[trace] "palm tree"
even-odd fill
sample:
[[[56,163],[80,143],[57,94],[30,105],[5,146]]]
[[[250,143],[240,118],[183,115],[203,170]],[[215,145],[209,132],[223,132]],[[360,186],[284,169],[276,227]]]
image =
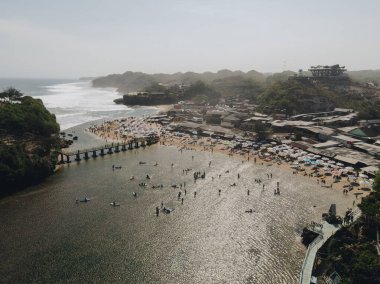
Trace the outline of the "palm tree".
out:
[[[4,91],[0,93],[0,99],[2,102],[6,102],[6,101],[10,102],[13,101],[19,101],[23,95],[21,92],[16,89],[12,87],[10,87],[4,90]]]

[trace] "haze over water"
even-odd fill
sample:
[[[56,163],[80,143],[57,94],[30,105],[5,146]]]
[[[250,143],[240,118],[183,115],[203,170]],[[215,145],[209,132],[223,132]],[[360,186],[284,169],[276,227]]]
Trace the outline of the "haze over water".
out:
[[[0,200],[0,221],[2,225],[0,232],[0,279],[5,282],[40,282],[45,283],[71,281],[77,283],[92,282],[147,283],[297,283],[305,251],[300,239],[301,230],[307,222],[320,220],[321,214],[327,211],[331,203],[336,203],[340,215],[352,202],[352,196],[345,196],[339,191],[321,187],[307,177],[293,175],[288,171],[272,167],[256,165],[215,153],[187,151],[181,153],[177,148],[156,145],[111,155],[93,160],[71,163],[38,186]],[[92,119],[104,119],[130,114],[136,116],[157,112],[154,108],[127,109],[111,103],[116,94],[112,91],[89,89],[87,83],[81,82],[67,83],[47,86],[45,94],[37,94],[67,127],[81,118],[88,124]],[[82,132],[83,126],[78,126],[68,131],[75,131],[80,138],[75,147],[104,142]],[[185,182],[187,192],[182,206],[177,198],[178,190],[170,186]],[[161,213],[159,217],[155,217],[155,208],[161,204],[176,209],[168,215]],[[206,179],[193,182],[193,171],[206,171]],[[86,196],[92,198],[90,202],[77,204],[74,200]],[[277,182],[280,182],[281,196],[272,195]],[[254,182],[255,177],[262,179],[266,185],[266,190]],[[112,171],[112,165],[121,165],[123,169]],[[163,189],[151,189],[156,184],[164,184]],[[112,201],[120,202],[120,207],[109,206]],[[267,173],[273,173],[273,179],[267,181]],[[137,185],[144,181],[149,185],[144,188]],[[192,169],[187,176],[182,170],[187,168]],[[249,209],[254,209],[254,214],[244,213]],[[152,177],[149,181],[144,177],[148,174]],[[146,165],[139,165],[139,161],[145,161]],[[137,192],[137,198],[133,197],[132,192]],[[129,179],[133,174],[137,180]],[[235,181],[238,186],[230,187]],[[238,172],[242,177],[237,179]],[[153,166],[158,161],[159,166]]]
[[[118,98],[122,98],[122,94],[118,93],[114,88],[91,88],[91,81],[86,81],[54,79],[0,79],[0,90],[10,87],[14,87],[25,94],[42,100],[44,104],[51,112],[55,114],[58,122],[62,130],[88,122],[104,119],[109,119],[128,116],[136,111],[123,105],[117,105],[112,101]],[[154,107],[145,108],[151,110],[157,109]]]

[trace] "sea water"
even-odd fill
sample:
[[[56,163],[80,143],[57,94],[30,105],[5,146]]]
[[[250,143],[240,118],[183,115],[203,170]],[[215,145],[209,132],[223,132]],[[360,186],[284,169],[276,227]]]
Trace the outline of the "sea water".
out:
[[[25,95],[28,95],[38,99],[41,99],[48,110],[56,115],[57,121],[60,125],[61,130],[65,130],[71,127],[94,121],[105,119],[111,119],[128,116],[135,115],[139,116],[141,112],[158,110],[154,107],[130,108],[124,105],[118,105],[113,102],[115,99],[122,98],[122,94],[118,93],[115,88],[92,88],[92,81],[85,81],[65,79],[0,79],[0,90],[10,87],[14,87],[19,90]]]

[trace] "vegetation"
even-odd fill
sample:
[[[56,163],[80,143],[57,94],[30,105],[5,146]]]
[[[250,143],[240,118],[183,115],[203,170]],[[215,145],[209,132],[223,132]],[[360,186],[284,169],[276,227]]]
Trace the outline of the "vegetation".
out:
[[[229,77],[224,79],[220,79],[213,81],[211,85],[217,92],[221,94],[221,96],[225,98],[232,97],[238,98],[242,100],[247,99],[251,101],[256,101],[257,97],[263,92],[264,88],[264,83],[254,79],[241,76],[234,77]]]
[[[334,105],[331,99],[331,93],[327,90],[319,87],[315,85],[294,80],[289,80],[282,82],[276,82],[265,89],[258,99],[258,102],[262,111],[270,114],[277,113],[285,113],[288,115],[293,115],[301,113],[308,113],[312,112],[332,110]]]
[[[359,207],[362,211],[364,215],[370,218],[375,218],[378,214],[380,218],[380,170],[375,177],[373,187],[373,192],[365,198],[364,197]]]
[[[24,97],[20,92],[11,87],[0,94],[1,99],[0,106],[0,179],[2,183],[0,195],[9,194],[27,186],[37,183],[50,174],[54,169],[56,161],[56,154],[54,154],[54,149],[59,146],[58,131],[59,133],[59,126],[56,122],[55,116],[48,112],[44,106],[41,100],[37,100],[27,96]]]
[[[215,105],[218,103],[221,96],[215,89],[201,81],[197,81],[188,88],[184,90],[184,91],[180,98],[183,100],[187,100],[195,98],[198,103],[202,102],[207,103],[211,105]]]
[[[139,93],[136,95],[123,95],[123,103],[127,105],[147,105],[170,104],[175,103],[181,100],[194,100],[194,102],[201,104],[209,104],[214,105],[218,103],[221,95],[210,86],[201,81],[198,81],[186,88],[182,88],[177,85],[166,87],[157,83],[154,83],[146,87],[143,92]]]
[[[379,91],[376,87],[380,81],[380,71],[356,71],[348,72],[349,76],[342,80],[320,80],[316,82],[294,79],[292,71],[270,74],[263,74],[253,70],[246,73],[239,71],[222,70],[215,73],[210,72],[198,73],[193,72],[169,74],[149,74],[128,71],[123,74],[115,74],[93,80],[93,86],[98,87],[116,87],[121,92],[159,92],[164,93],[161,98],[157,96],[143,95],[139,97],[127,96],[124,103],[129,104],[151,105],[158,104],[173,103],[179,100],[186,100],[190,99],[198,103],[214,105],[218,103],[220,98],[234,98],[242,100],[247,99],[251,102],[260,106],[260,110],[268,114],[281,113],[291,116],[296,114],[326,111],[330,111],[336,107],[353,109],[359,113],[359,119],[371,119],[380,118],[380,99],[378,95]],[[309,75],[309,72],[302,72]]]
[[[380,283],[380,257],[377,253],[376,246],[377,229],[379,228],[380,204],[380,170],[376,175],[372,193],[368,196],[364,198],[359,206],[362,211],[363,215],[355,224],[341,230],[326,243],[319,252],[320,258],[317,268],[318,274],[330,274],[336,270],[342,278],[342,283]]]
[[[268,139],[271,135],[272,133],[269,125],[262,123],[257,123],[256,125],[255,123],[254,132],[256,133],[256,137],[259,141]]]

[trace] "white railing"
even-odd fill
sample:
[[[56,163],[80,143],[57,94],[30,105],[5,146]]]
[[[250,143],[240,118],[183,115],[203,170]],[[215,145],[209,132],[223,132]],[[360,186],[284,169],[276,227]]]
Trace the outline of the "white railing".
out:
[[[300,277],[300,283],[302,284],[303,276],[303,274],[308,257],[311,249],[321,241],[323,240],[323,235],[318,235],[309,245],[305,256],[301,270]]]

